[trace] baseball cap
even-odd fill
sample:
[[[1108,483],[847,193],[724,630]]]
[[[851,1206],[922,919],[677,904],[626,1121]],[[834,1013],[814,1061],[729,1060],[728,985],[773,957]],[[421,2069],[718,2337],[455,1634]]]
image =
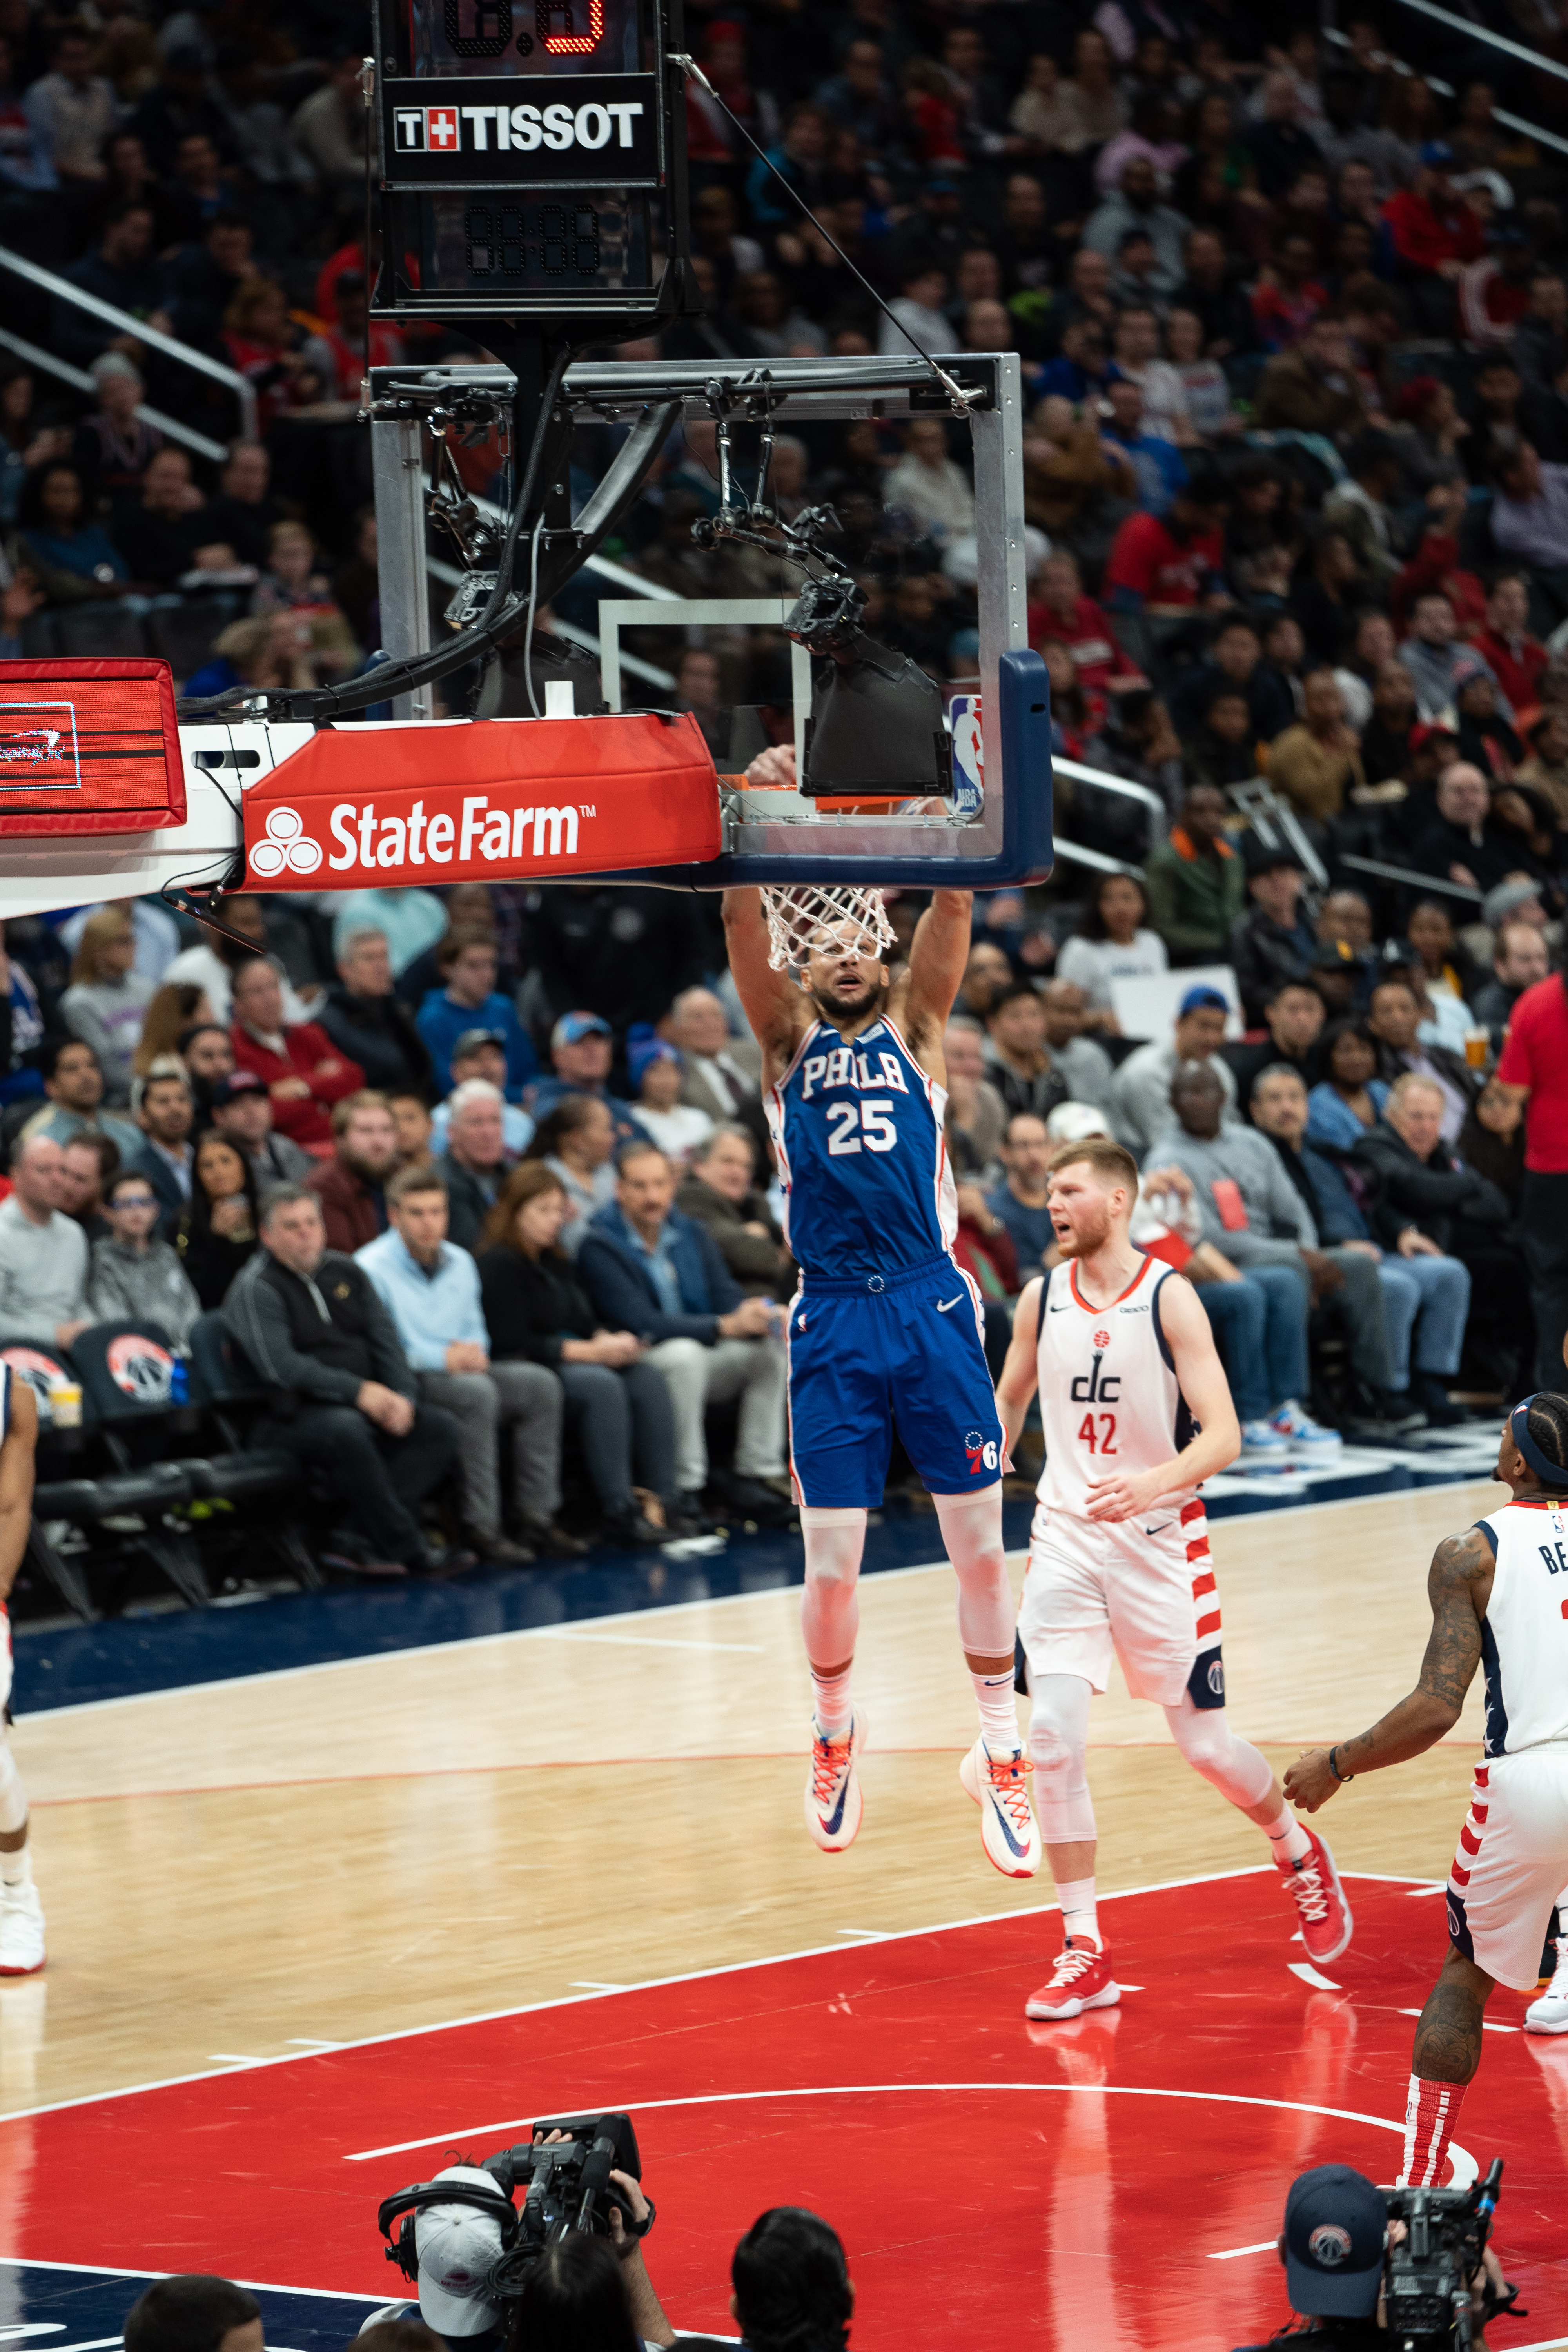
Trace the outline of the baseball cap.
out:
[[[266,1093],[266,1083],[257,1072],[244,1067],[235,1070],[216,1082],[212,1089],[211,1101],[215,1108],[226,1108],[241,1096],[258,1092]]]
[[[505,2200],[495,2177],[474,2166],[456,2165],[435,2174],[435,2180],[460,2182],[489,2192],[497,2208],[494,2216],[468,2203],[428,2206],[416,2216],[416,2242],[418,2259],[418,2298],[421,2317],[437,2334],[449,2338],[477,2336],[489,2332],[500,2325],[500,2311],[484,2292],[489,2273],[502,2251],[500,2209]]]
[[[1332,2317],[1371,2317],[1376,2308],[1387,2220],[1385,2199],[1369,2179],[1347,2166],[1325,2164],[1305,2173],[1292,2184],[1286,2205],[1285,2231],[1288,2290],[1292,2308],[1304,2315]]]
[[[452,1046],[448,1060],[465,1057],[487,1044],[494,1045],[504,1052],[506,1041],[503,1033],[497,1029],[485,1026],[475,1026],[461,1032]]]
[[[1458,739],[1457,730],[1440,721],[1417,722],[1412,727],[1408,740],[1410,751],[1420,751],[1436,740],[1440,739],[1457,742]]]
[[[1249,879],[1284,867],[1300,874],[1303,870],[1300,860],[1291,850],[1282,845],[1269,847],[1259,843],[1255,845],[1250,842],[1244,850],[1244,863]]]
[[[1444,140],[1432,140],[1424,143],[1419,150],[1419,163],[1426,167],[1435,169],[1447,169],[1455,160],[1453,148]]]
[[[600,1016],[585,1012],[579,1011],[566,1013],[558,1020],[552,1033],[552,1047],[578,1043],[591,1035],[597,1034],[611,1037],[613,1033],[609,1024]]]
[[[1482,907],[1482,920],[1494,931],[1522,906],[1540,899],[1540,886],[1532,880],[1517,878],[1498,884],[1485,897]]]
[[[1201,983],[1188,989],[1181,1000],[1179,1007],[1179,1017],[1185,1017],[1195,1010],[1207,1008],[1217,1009],[1228,1013],[1230,1007],[1226,996],[1215,986]]]

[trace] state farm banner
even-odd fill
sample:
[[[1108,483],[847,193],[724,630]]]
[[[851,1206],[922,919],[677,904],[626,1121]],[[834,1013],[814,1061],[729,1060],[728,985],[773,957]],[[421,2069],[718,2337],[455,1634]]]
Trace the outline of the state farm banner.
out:
[[[714,764],[693,718],[637,714],[592,718],[437,721],[325,727],[244,794],[245,889],[310,887],[342,889],[510,878],[559,879],[570,875],[706,861],[718,856],[721,845],[719,796]]]

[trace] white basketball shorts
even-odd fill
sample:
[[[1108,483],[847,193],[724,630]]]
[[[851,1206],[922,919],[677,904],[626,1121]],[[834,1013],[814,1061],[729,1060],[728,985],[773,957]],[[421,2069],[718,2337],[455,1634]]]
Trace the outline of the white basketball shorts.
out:
[[[13,1685],[13,1659],[10,1618],[5,1605],[0,1601],[0,1710],[8,1705]],[[0,1737],[4,1737],[3,1725],[0,1725]]]
[[[1107,1689],[1113,1654],[1132,1696],[1175,1706],[1189,1689],[1195,1706],[1214,1708],[1224,1705],[1220,1611],[1202,1501],[1194,1498],[1184,1506],[1160,1507],[1121,1523],[1095,1522],[1038,1505],[1033,1525],[1017,1628],[1033,1679],[1050,1673],[1078,1675],[1100,1693]]]
[[[1548,1742],[1486,1760],[1476,1767],[1469,1811],[1463,1825],[1447,1886],[1447,1920],[1450,1937],[1461,1953],[1499,1981],[1516,1990],[1532,1990],[1538,1980],[1543,1944],[1559,1895],[1568,1884],[1568,1742]]]

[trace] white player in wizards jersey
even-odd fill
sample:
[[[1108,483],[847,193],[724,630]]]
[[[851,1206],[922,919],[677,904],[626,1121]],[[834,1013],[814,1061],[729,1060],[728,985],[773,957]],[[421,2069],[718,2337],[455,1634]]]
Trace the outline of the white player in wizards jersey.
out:
[[[1484,2011],[1497,1983],[1526,1991],[1535,1987],[1543,1936],[1568,1876],[1568,1396],[1541,1391],[1514,1408],[1502,1427],[1494,1477],[1510,1490],[1510,1501],[1436,1548],[1427,1577],[1433,1623],[1416,1686],[1370,1729],[1354,1738],[1305,1753],[1286,1776],[1290,1795],[1311,1812],[1355,1777],[1422,1754],[1454,1727],[1479,1664],[1485,1677],[1484,1745],[1447,1885],[1449,1949],[1415,2028],[1402,2183],[1440,2186],[1464,2094],[1479,2063]]]
[[[1011,1446],[1037,1386],[1047,1449],[1018,1623],[1032,1709],[1029,1734],[1040,1826],[1061,1905],[1066,1940],[1052,1978],[1026,2002],[1027,2016],[1055,2022],[1120,2000],[1094,1901],[1097,1829],[1085,1771],[1090,1696],[1106,1689],[1114,1652],[1132,1696],[1158,1703],[1186,1760],[1264,1831],[1295,1905],[1308,1957],[1326,1961],[1348,1945],[1352,1925],[1327,1845],[1291,1814],[1268,1760],[1226,1723],[1219,1606],[1199,1486],[1240,1452],[1239,1426],[1207,1318],[1190,1283],[1131,1244],[1128,1226],[1139,1183],[1131,1155],[1104,1137],[1061,1146],[1051,1162],[1047,1207],[1062,1263],[1022,1292],[997,1398]]]
[[[13,1664],[7,1600],[29,1539],[37,1428],[37,1403],[31,1387],[0,1361],[0,1977],[35,1974],[45,1963],[44,1919],[32,1875],[28,1843],[28,1807],[3,1719],[12,1688]]]

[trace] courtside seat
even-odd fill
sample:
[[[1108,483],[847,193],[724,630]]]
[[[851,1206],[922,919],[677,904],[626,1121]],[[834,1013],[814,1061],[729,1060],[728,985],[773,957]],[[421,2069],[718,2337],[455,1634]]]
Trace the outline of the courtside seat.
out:
[[[303,1588],[319,1589],[325,1580],[300,1533],[290,1506],[298,1507],[301,1486],[299,1465],[280,1449],[246,1449],[241,1442],[245,1419],[268,1404],[268,1391],[240,1379],[220,1313],[212,1310],[198,1318],[190,1334],[189,1358],[192,1401],[203,1409],[225,1448],[216,1454],[181,1462],[198,1500],[225,1502],[236,1507],[279,1506],[265,1522],[266,1538]]]

